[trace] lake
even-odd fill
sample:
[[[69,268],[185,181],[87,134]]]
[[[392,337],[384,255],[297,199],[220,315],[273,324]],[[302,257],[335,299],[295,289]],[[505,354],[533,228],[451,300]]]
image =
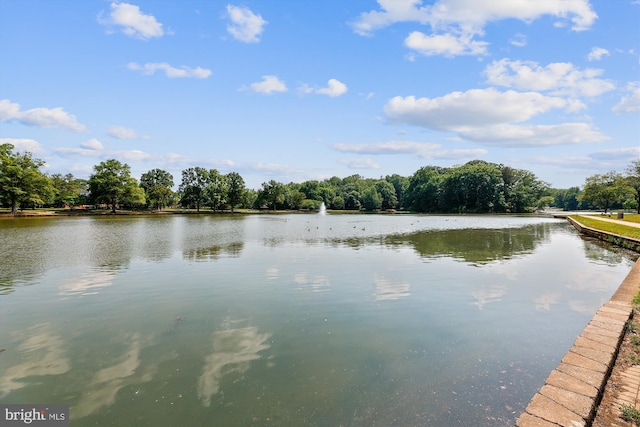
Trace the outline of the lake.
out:
[[[258,215],[118,216],[12,219],[0,220],[0,349],[0,401],[4,403],[63,403],[71,405],[71,426],[207,426],[511,426],[599,307],[614,293],[632,266],[636,256],[582,238],[564,220],[530,216],[482,216],[262,214]]]

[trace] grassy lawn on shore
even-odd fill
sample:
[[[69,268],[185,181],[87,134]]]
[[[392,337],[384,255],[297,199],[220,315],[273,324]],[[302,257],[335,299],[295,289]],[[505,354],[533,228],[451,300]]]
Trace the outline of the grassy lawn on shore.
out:
[[[640,228],[629,225],[620,224],[601,220],[587,216],[571,215],[570,217],[581,224],[587,227],[602,231],[619,235],[636,239],[640,239]],[[624,221],[635,222],[640,222],[640,215],[634,214],[630,215],[625,215]]]

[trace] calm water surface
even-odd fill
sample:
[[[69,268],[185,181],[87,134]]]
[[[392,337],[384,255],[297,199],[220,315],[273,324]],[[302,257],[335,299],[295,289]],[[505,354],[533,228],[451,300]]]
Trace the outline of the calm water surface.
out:
[[[0,401],[7,403],[70,403],[72,425],[157,426],[456,426],[510,426],[601,304],[607,301],[631,268],[634,257],[582,239],[565,221],[530,217],[478,216],[258,215],[252,216],[200,216],[48,218],[0,221],[0,349]]]

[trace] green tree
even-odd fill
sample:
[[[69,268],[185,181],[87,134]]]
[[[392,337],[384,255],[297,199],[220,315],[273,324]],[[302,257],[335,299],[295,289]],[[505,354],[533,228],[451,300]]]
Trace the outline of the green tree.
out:
[[[215,169],[211,169],[208,174],[208,183],[205,189],[205,194],[206,200],[210,207],[215,211],[219,209],[227,200],[227,187],[226,176],[221,174]]]
[[[144,190],[146,197],[147,204],[156,208],[157,209],[161,209],[169,205],[173,198],[173,193],[172,188],[174,185],[173,175],[163,169],[153,169],[141,175],[140,181],[140,185]]]
[[[626,169],[626,179],[627,183],[633,194],[636,204],[637,213],[640,214],[640,159],[636,159],[631,161],[630,165]]]
[[[122,197],[121,201],[121,205],[127,208],[137,208],[135,209],[143,208],[146,204],[146,197],[144,189],[140,186],[135,178],[130,177],[126,186],[125,191]]]
[[[420,212],[437,212],[443,210],[441,202],[443,189],[442,188],[444,180],[446,176],[447,170],[443,168],[434,166],[421,167],[410,179],[406,192],[405,201],[406,206],[413,210]]]
[[[400,208],[406,208],[405,201],[405,195],[410,183],[410,179],[406,177],[401,176],[397,174],[393,174],[385,177],[385,180],[393,185],[396,194],[397,206]]]
[[[385,180],[380,180],[375,183],[375,188],[377,192],[381,198],[381,209],[395,209],[398,205],[398,201],[395,187],[389,182]]]
[[[378,210],[382,208],[383,204],[383,199],[374,186],[368,188],[364,191],[363,198],[363,207],[367,210],[373,211],[374,210]]]
[[[332,209],[341,210],[345,209],[345,201],[343,197],[338,195],[335,195],[330,205]]]
[[[444,193],[443,197],[445,201],[447,210],[461,212],[487,212],[502,211],[504,202],[501,192],[503,182],[502,173],[495,165],[482,161],[476,160],[459,167],[451,168],[448,172],[443,185]]]
[[[556,190],[556,194],[554,200],[554,206],[562,209],[565,211],[574,211],[580,208],[580,204],[579,197],[580,191],[579,187],[571,187],[567,189],[560,189]]]
[[[589,203],[598,208],[602,208],[606,214],[613,203],[620,201],[629,189],[620,174],[614,171],[611,171],[605,174],[597,174],[586,178],[585,185],[579,199]]]
[[[289,191],[288,197],[289,201],[288,202],[290,208],[292,209],[299,210],[302,206],[304,201],[310,199],[306,199],[306,197],[304,193],[300,191],[295,190],[290,192]]]
[[[110,205],[113,213],[115,213],[119,203],[123,201],[126,196],[130,197],[135,191],[133,187],[138,187],[137,181],[130,176],[130,168],[128,164],[124,164],[112,158],[94,166],[94,173],[89,177],[88,184],[92,199],[98,203],[104,202]]]
[[[32,206],[45,204],[46,200],[51,200],[55,194],[55,190],[49,177],[42,173],[40,169],[45,163],[41,160],[33,157],[32,153],[28,152],[21,153],[17,152],[13,153],[14,146],[11,144],[2,144],[0,147],[0,199],[4,200],[10,207],[12,213],[16,213],[19,206],[31,205]]]
[[[209,183],[209,171],[201,167],[193,167],[182,171],[182,181],[179,187],[180,199],[180,204],[184,207],[195,207],[198,213],[199,212],[201,205],[205,203],[207,196],[205,190]]]
[[[508,167],[502,167],[503,187],[503,194],[504,206],[506,211],[515,213],[530,212],[538,208],[541,198],[548,195],[548,185],[536,177],[532,172]],[[549,203],[547,206],[551,204],[548,199],[544,199],[544,203]]]
[[[56,207],[63,207],[68,206],[72,208],[77,205],[80,198],[80,193],[82,190],[86,190],[86,181],[77,179],[70,173],[66,174],[67,175],[57,174],[50,175],[51,181],[55,191],[53,199],[53,205]]]
[[[228,186],[227,191],[228,191],[227,198],[231,208],[231,212],[234,212],[234,207],[240,203],[246,190],[244,181],[240,174],[236,172],[232,172],[226,175],[227,185]]]
[[[272,206],[274,211],[275,211],[278,203],[282,204],[285,200],[285,194],[286,190],[283,184],[274,180],[271,180],[262,184],[262,188],[261,192],[264,199],[267,204]]]

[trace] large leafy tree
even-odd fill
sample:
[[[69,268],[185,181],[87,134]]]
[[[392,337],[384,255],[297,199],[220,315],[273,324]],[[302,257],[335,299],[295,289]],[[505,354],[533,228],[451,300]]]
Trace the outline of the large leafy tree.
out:
[[[285,199],[286,188],[283,184],[274,180],[271,180],[262,184],[261,196],[267,204],[272,206],[274,211],[275,211],[278,203],[283,203]]]
[[[398,201],[395,187],[389,182],[385,180],[380,180],[375,183],[376,192],[380,195],[381,199],[381,209],[394,209],[398,206]]]
[[[381,195],[377,191],[375,186],[371,186],[364,191],[363,198],[363,207],[367,210],[378,210],[382,208],[383,204],[383,199]]]
[[[245,190],[245,183],[243,179],[239,173],[236,172],[232,172],[226,175],[227,187],[227,200],[231,208],[231,212],[234,212],[234,207],[239,204],[243,197]]]
[[[86,180],[76,178],[70,173],[64,175],[60,174],[53,174],[50,178],[55,191],[53,202],[54,206],[58,207],[73,206],[77,205],[81,198],[81,193],[87,189],[87,184]]]
[[[215,211],[227,202],[227,185],[226,176],[221,174],[215,169],[211,169],[208,174],[208,183],[205,189],[205,194],[206,200],[210,207]]]
[[[109,159],[94,166],[94,172],[90,177],[88,181],[91,198],[98,203],[104,202],[110,205],[114,213],[121,202],[125,201],[130,203],[135,199],[135,204],[144,203],[144,193],[142,193],[142,200],[140,200],[141,195],[136,189],[138,186],[137,182],[130,174],[130,168],[128,164],[124,164],[115,159]]]
[[[637,213],[640,214],[640,159],[634,159],[631,163],[626,170],[626,180],[629,187],[634,195],[634,198],[636,202]]]
[[[503,197],[505,210],[509,212],[526,212],[531,211],[537,207],[538,203],[548,190],[548,184],[538,179],[533,173],[529,171],[511,168],[502,166],[501,169],[503,180]],[[545,199],[545,202],[549,203],[549,199]]]
[[[182,171],[182,181],[179,187],[180,199],[181,206],[195,206],[198,213],[201,206],[205,203],[207,198],[206,189],[209,184],[209,171],[201,167],[193,167]]]
[[[405,197],[405,203],[407,207],[420,212],[437,212],[443,210],[442,203],[443,183],[447,173],[446,169],[435,166],[427,166],[421,168],[410,178]]]
[[[153,169],[141,175],[140,182],[140,186],[144,189],[148,205],[156,208],[157,209],[162,209],[170,204],[174,194],[172,190],[174,183],[173,176],[167,171],[160,169]]]
[[[605,174],[596,174],[587,178],[582,192],[579,197],[580,201],[585,201],[595,206],[603,209],[606,214],[613,203],[620,201],[629,189],[621,175],[613,170]]]
[[[504,200],[501,193],[501,188],[503,181],[501,172],[496,166],[480,160],[469,162],[462,166],[450,169],[443,184],[444,190],[444,199],[448,210],[462,212],[491,212],[503,210]]]
[[[41,160],[33,157],[30,152],[18,153],[13,152],[14,146],[11,144],[2,144],[0,147],[0,198],[11,207],[11,212],[16,213],[19,206],[44,204],[47,200],[51,200],[55,191],[50,179],[40,169],[45,163]]]

